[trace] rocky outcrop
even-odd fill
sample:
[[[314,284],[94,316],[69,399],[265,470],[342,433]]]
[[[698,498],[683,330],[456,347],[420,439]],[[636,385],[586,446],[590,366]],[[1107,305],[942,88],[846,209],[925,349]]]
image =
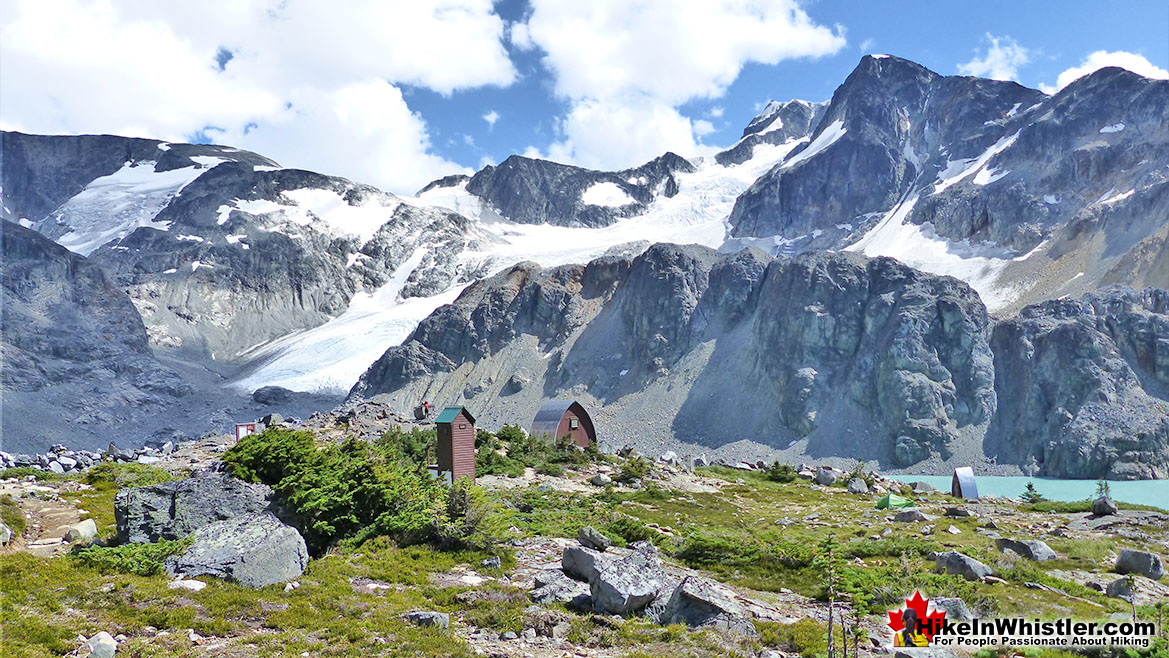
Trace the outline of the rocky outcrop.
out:
[[[715,159],[718,164],[725,166],[740,164],[752,158],[756,146],[763,144],[784,144],[807,137],[818,124],[828,106],[828,103],[811,103],[800,100],[793,100],[785,103],[771,101],[764,108],[746,127],[741,138],[735,145],[715,155]]]
[[[757,632],[745,608],[717,589],[710,583],[693,576],[687,576],[676,588],[671,595],[662,615],[662,624],[684,624],[692,628],[707,628],[749,636],[756,636]]]
[[[621,218],[642,214],[657,196],[673,197],[679,189],[675,174],[694,171],[694,165],[671,152],[638,167],[615,172],[601,172],[553,162],[516,156],[511,156],[498,165],[485,167],[466,182],[467,191],[480,197],[504,217],[518,223],[597,227],[609,225]],[[589,195],[590,191],[605,190],[607,194]]]
[[[1000,412],[987,435],[988,449],[1003,461],[1021,463],[1033,456],[1042,474],[1053,477],[1128,479],[1169,477],[1169,402],[1164,397],[1167,370],[1163,345],[1169,344],[1169,293],[1158,290],[1113,289],[1076,300],[1058,300],[1026,308],[1015,318],[1003,321],[994,328],[992,340]]]
[[[995,547],[1001,551],[1010,551],[1030,560],[1039,561],[1055,560],[1058,556],[1045,542],[1038,540],[1017,540],[999,537],[995,539]]]
[[[932,554],[935,561],[935,571],[960,576],[970,581],[978,581],[989,576],[993,575],[993,570],[983,563],[967,555],[954,551]]]
[[[161,540],[181,539],[212,523],[275,509],[271,487],[261,484],[252,484],[222,473],[211,473],[182,480],[120,490],[115,498],[115,517],[119,541],[123,543],[151,543]]]
[[[168,575],[190,577],[208,575],[256,588],[287,581],[300,576],[308,564],[309,556],[304,540],[295,528],[286,525],[269,512],[238,516],[202,527],[192,535],[193,543],[183,554],[168,559],[165,564]]]
[[[1160,580],[1166,573],[1160,556],[1153,553],[1131,549],[1122,549],[1116,561],[1116,572],[1123,574],[1136,573],[1147,577],[1153,580]]]
[[[602,614],[628,615],[641,611],[658,597],[666,577],[661,568],[660,559],[655,550],[650,547],[646,549],[636,550],[625,558],[604,564],[590,582],[591,599],[596,612]]]

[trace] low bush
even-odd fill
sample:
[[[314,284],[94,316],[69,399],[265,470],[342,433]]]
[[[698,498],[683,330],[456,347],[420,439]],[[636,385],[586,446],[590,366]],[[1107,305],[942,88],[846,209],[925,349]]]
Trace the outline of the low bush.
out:
[[[69,554],[69,558],[84,566],[96,569],[102,573],[123,573],[144,576],[152,576],[163,572],[165,558],[184,552],[190,544],[190,539],[175,541],[161,541],[153,544],[135,543],[109,547],[76,547]]]
[[[798,475],[795,469],[790,465],[776,460],[773,464],[765,469],[765,477],[770,481],[781,483],[789,483],[795,481]]]
[[[511,514],[503,505],[482,488],[472,485],[465,479],[460,479],[451,487],[448,495],[445,519],[438,524],[437,534],[440,545],[448,549],[490,552],[497,552],[513,535],[511,529]]]
[[[29,476],[33,476],[38,480],[49,479],[55,474],[32,467],[28,466],[23,466],[4,469],[0,469],[0,479],[19,478],[23,478]]]
[[[126,488],[152,485],[174,480],[175,476],[163,469],[149,465],[133,463],[101,462],[86,470],[80,480],[100,490],[115,490]]]
[[[18,502],[8,494],[4,494],[0,499],[0,521],[9,527],[15,536],[21,535],[27,527],[27,523],[26,518]]]

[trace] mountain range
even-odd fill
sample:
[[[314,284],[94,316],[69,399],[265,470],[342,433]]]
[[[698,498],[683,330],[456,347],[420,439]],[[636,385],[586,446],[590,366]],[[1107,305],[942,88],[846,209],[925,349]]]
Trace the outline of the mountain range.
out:
[[[1169,106],[1169,85],[1116,68],[1101,69],[1050,95],[1009,82],[939,74],[896,56],[865,56],[828,102],[769,102],[728,149],[697,159],[668,153],[637,167],[609,173],[515,155],[472,176],[448,175],[407,198],[331,175],[283,167],[260,155],[227,147],[108,136],[0,135],[0,217],[3,221],[3,450],[43,450],[50,442],[102,447],[113,434],[129,444],[201,433],[268,409],[248,396],[258,387],[279,386],[293,390],[281,411],[293,414],[374,396],[405,413],[421,400],[472,406],[483,424],[527,423],[544,398],[573,396],[592,408],[604,443],[742,458],[867,460],[884,468],[931,472],[970,463],[994,472],[1072,477],[1169,478]]]

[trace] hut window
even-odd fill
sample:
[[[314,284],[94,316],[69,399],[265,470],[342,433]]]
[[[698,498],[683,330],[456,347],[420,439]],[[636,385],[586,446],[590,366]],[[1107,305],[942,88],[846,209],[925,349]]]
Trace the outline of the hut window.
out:
[[[579,425],[579,420],[576,418],[571,418],[570,421],[570,429],[578,429]]]
[[[460,424],[459,427],[459,429],[464,429],[466,428],[466,424]]]

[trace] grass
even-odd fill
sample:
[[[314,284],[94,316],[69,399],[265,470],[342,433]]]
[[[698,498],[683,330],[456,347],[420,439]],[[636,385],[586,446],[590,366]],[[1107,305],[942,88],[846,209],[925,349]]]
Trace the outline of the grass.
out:
[[[17,501],[12,498],[11,495],[6,494],[0,497],[0,520],[12,530],[14,537],[21,535],[27,527],[27,520]]]
[[[159,575],[163,572],[165,558],[183,553],[190,543],[189,539],[179,541],[162,541],[152,544],[136,543],[105,547],[101,546],[75,547],[68,556],[82,565],[93,568],[102,573],[121,573],[145,576]]]

